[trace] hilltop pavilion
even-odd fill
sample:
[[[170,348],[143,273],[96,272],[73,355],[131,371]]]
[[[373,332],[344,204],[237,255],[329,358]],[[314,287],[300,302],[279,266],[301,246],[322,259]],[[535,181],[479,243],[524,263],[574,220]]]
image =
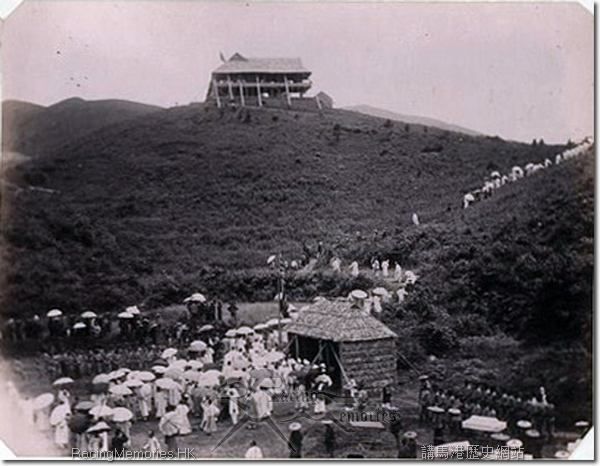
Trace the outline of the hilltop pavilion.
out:
[[[317,98],[304,98],[305,93],[311,88],[312,83],[310,79],[311,72],[304,67],[300,58],[249,58],[236,53],[212,72],[211,81],[207,92],[206,101],[216,103],[218,107],[228,104],[234,104],[243,106],[298,107],[306,107],[308,103],[321,109],[321,100]],[[329,102],[325,102],[324,106],[330,106]]]

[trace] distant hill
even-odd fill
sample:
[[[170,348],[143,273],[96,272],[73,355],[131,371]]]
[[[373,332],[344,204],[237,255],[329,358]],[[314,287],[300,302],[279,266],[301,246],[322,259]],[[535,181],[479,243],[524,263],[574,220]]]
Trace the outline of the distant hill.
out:
[[[88,101],[78,98],[70,98],[47,107],[20,101],[10,100],[2,102],[3,150],[15,152],[35,157],[56,149],[67,141],[72,140],[108,125],[120,122],[159,110],[160,107],[121,100],[106,100]]]
[[[476,136],[477,135],[482,135],[482,133],[456,125],[450,124],[443,121],[431,118],[418,116],[401,114],[367,105],[357,105],[346,107],[344,109],[376,117],[413,124],[417,124],[439,128],[445,130]]]

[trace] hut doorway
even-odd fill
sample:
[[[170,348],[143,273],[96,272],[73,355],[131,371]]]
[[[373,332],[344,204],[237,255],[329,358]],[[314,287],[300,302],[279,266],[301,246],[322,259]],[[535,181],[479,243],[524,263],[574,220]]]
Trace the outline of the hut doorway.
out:
[[[333,382],[332,389],[337,392],[341,390],[343,384],[342,377],[342,370],[339,364],[340,359],[339,354],[339,344],[331,341],[327,341],[299,335],[295,335],[295,341],[291,347],[291,352],[295,358],[305,359],[312,363],[318,364],[323,363],[326,365],[328,374],[331,378]]]

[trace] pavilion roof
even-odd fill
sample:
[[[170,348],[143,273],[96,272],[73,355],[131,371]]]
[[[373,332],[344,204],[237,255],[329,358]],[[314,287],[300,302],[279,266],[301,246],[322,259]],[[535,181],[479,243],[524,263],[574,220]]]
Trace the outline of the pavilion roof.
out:
[[[218,74],[233,73],[298,73],[311,74],[303,65],[300,58],[266,58],[244,57],[236,52],[232,57],[217,68],[214,73]]]

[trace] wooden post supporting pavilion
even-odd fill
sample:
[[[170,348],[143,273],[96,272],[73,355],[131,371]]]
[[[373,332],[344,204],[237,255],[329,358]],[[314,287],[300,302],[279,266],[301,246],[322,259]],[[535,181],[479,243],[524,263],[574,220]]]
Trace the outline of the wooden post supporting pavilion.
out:
[[[257,91],[258,105],[260,107],[262,107],[262,99],[260,85],[259,78],[257,75],[256,80]]]
[[[217,83],[215,79],[213,79],[212,82],[213,89],[215,96],[218,108],[221,108],[221,103],[218,90]]]
[[[290,96],[289,83],[286,75],[284,75],[284,79],[286,95],[287,103],[290,108],[291,106],[291,100]]]
[[[230,75],[229,74],[227,79],[228,85],[228,90],[230,99],[233,100],[234,98],[232,86],[232,83]]]
[[[245,106],[245,99],[244,94],[242,81],[240,80],[238,81],[239,85],[240,96],[241,102],[241,106]]]

